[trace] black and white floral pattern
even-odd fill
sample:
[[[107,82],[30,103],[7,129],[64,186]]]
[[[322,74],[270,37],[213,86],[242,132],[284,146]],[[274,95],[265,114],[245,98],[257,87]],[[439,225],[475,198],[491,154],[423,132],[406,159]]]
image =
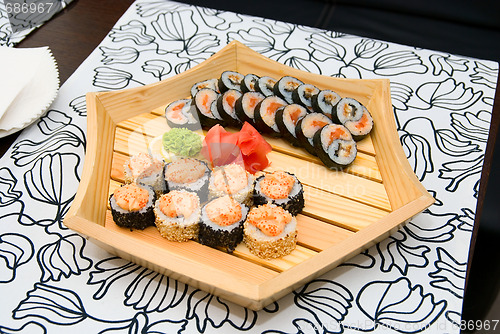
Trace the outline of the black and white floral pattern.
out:
[[[437,332],[458,333],[462,306],[468,250],[474,219],[478,188],[488,133],[498,67],[497,63],[431,51],[291,24],[166,1],[137,0],[116,24],[107,37],[60,90],[59,96],[44,117],[23,132],[1,161],[0,179],[0,329],[2,333],[32,332],[37,333],[75,332],[96,333],[203,333],[244,331],[254,333],[354,333],[387,331],[402,333]],[[270,58],[299,69],[330,76],[356,78],[390,78],[394,114],[402,146],[418,178],[436,199],[436,203],[387,239],[259,312],[249,310],[109,254],[64,226],[62,220],[73,200],[79,183],[86,145],[86,111],[84,94],[89,91],[122,89],[156,82],[180,73],[202,62],[235,39]],[[7,33],[0,28],[0,38]]]

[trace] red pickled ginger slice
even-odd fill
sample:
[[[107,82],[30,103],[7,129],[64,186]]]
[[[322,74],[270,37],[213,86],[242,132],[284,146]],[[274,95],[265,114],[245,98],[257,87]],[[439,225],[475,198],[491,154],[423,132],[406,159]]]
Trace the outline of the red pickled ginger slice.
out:
[[[238,133],[231,133],[225,130],[222,126],[218,125],[213,126],[207,133],[204,140],[202,151],[203,156],[211,162],[212,167],[224,165],[231,163],[237,163],[244,166],[248,172],[253,173],[264,169],[269,165],[269,161],[266,156],[273,149],[253,126],[246,122]]]

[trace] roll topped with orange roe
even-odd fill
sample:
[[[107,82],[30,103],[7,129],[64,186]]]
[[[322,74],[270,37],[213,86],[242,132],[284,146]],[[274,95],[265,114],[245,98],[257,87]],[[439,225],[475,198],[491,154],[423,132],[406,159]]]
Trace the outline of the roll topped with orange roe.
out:
[[[216,248],[223,248],[230,253],[236,248],[237,244],[241,242],[243,238],[243,223],[246,218],[248,211],[248,207],[238,202],[229,195],[216,198],[207,203],[202,209],[199,234],[199,243]]]
[[[114,193],[110,197],[109,202],[113,219],[118,226],[134,229],[143,229],[154,224],[154,220],[153,203],[156,197],[152,187],[130,183],[122,186],[116,189]]]
[[[279,206],[272,204],[264,204],[251,209],[244,224],[244,242],[252,254],[264,259],[271,259],[281,257],[289,254],[296,248],[297,238],[297,225],[296,218],[286,210]]]
[[[269,203],[282,207],[293,215],[296,215],[301,212],[304,206],[303,186],[296,176],[286,171],[275,171],[275,172],[262,175],[256,178],[254,186],[253,196],[254,204],[259,205]]]

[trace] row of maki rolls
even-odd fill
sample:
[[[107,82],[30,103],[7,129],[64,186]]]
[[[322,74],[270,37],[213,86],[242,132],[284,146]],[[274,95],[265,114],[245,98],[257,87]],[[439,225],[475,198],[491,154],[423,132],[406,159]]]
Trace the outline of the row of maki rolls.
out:
[[[240,165],[234,163],[212,169],[203,161],[192,158],[183,158],[165,164],[162,158],[143,153],[131,157],[124,165],[124,175],[127,183],[116,189],[109,199],[113,219],[118,226],[134,229],[143,229],[149,226],[155,226],[163,237],[171,241],[181,242],[194,240],[204,245],[232,252],[243,240],[252,253],[263,258],[276,258],[288,254],[295,248],[297,236],[295,216],[304,208],[303,188],[299,180],[292,174],[280,171],[260,175],[256,177],[249,173]]]
[[[183,105],[191,116],[182,118],[183,122],[188,119],[196,119],[198,128],[209,128],[217,124],[224,126],[239,127],[245,122],[249,123],[261,133],[276,137],[282,137],[295,146],[304,148],[307,152],[319,158],[328,168],[344,168],[353,162],[357,155],[357,142],[368,135],[373,130],[373,119],[367,108],[358,101],[349,97],[342,98],[339,94],[331,90],[322,90],[291,76],[284,76],[277,80],[268,76],[260,77],[254,74],[244,75],[234,71],[224,71],[218,79],[210,79],[195,83],[190,90],[192,98],[173,102],[167,107],[166,118],[170,126],[184,126],[182,122],[176,125],[174,121],[180,112],[175,113],[171,110],[179,110],[178,105]]]

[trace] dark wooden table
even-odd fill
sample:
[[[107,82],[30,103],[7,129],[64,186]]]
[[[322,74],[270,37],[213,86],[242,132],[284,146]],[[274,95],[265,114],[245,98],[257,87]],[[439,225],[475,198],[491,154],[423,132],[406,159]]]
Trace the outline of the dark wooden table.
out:
[[[39,29],[33,32],[20,43],[18,47],[30,47],[49,46],[54,54],[59,69],[61,85],[68,78],[105,37],[115,23],[130,6],[134,0],[74,0],[69,6],[46,23]],[[491,170],[492,158],[500,122],[500,91],[496,90],[491,127],[482,174],[473,235],[471,249],[473,251],[475,243],[483,206],[488,180]],[[2,156],[17,137],[18,133],[0,139],[0,156]],[[474,252],[470,251],[470,260]],[[469,261],[468,272],[470,267],[472,261]],[[496,85],[500,85],[500,81]]]

